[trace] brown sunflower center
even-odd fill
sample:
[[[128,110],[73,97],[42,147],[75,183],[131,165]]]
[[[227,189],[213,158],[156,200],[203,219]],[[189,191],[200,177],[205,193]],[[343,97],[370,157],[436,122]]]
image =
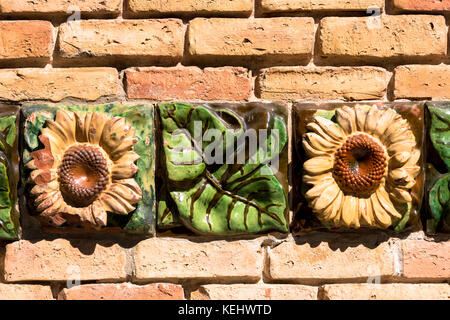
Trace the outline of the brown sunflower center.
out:
[[[387,164],[386,157],[382,146],[368,135],[362,134],[358,134],[348,138],[346,142],[339,148],[335,154],[335,158],[333,174],[341,189],[345,192],[360,195],[368,195],[376,190],[384,175]]]
[[[65,153],[59,171],[59,177],[60,189],[65,201],[72,206],[77,207],[81,207],[88,206],[97,199],[99,194],[106,188],[109,180],[109,172],[106,160],[101,151],[97,147],[79,145],[71,147]]]

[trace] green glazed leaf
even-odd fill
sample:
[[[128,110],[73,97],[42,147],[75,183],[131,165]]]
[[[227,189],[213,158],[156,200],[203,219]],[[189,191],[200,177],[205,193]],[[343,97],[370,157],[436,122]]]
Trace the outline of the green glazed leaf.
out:
[[[444,108],[433,107],[429,106],[428,108],[430,112],[431,116],[431,120],[430,137],[434,147],[435,148],[446,165],[449,170],[450,168],[450,107]]]
[[[434,185],[430,191],[429,198],[429,203],[431,211],[433,218],[437,221],[448,219],[449,214],[450,210],[450,173],[440,178]]]
[[[10,215],[12,209],[12,205],[10,197],[10,191],[6,165],[0,162],[0,238],[13,239],[17,237],[13,222]]]
[[[14,115],[12,116],[11,116],[0,118],[0,130],[2,131],[6,131],[4,130],[8,129],[8,132],[6,136],[6,141],[8,145],[12,147],[14,144],[16,137],[16,116]]]
[[[281,152],[287,142],[286,126],[281,118],[274,114],[270,115],[267,137],[251,152],[239,163],[236,159],[244,147],[241,138],[245,131],[245,123],[231,111],[219,110],[214,112],[204,107],[184,104],[161,104],[159,107],[162,125],[163,145],[170,197],[176,205],[177,212],[182,223],[187,227],[201,234],[214,234],[223,235],[253,233],[270,230],[288,231],[285,214],[287,207],[286,196],[282,187],[268,163]],[[222,164],[210,161],[209,154],[213,148],[233,157],[224,156]],[[209,142],[195,138],[207,133],[206,129],[215,129],[217,134]],[[167,214],[168,210],[164,200],[163,207]]]

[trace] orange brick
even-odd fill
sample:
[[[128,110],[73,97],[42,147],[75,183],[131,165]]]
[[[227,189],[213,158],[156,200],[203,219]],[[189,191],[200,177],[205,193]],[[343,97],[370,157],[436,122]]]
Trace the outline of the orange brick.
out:
[[[361,244],[340,242],[341,247],[345,245],[345,249],[334,248],[326,242],[322,242],[318,245],[313,246],[308,243],[302,244],[297,244],[294,242],[285,242],[272,249],[268,248],[268,252],[269,264],[267,272],[269,279],[276,281],[289,281],[301,283],[322,283],[327,281],[346,280],[351,280],[366,281],[370,279],[384,278],[388,278],[394,275],[394,256],[393,249],[388,243],[384,242],[373,248],[369,248]]]
[[[450,284],[401,284],[397,283],[389,284],[333,284],[322,286],[321,298],[325,300],[446,300],[450,299]]]
[[[434,280],[439,281],[446,280],[450,280],[450,242],[432,242],[421,240],[408,240],[402,242],[403,256],[403,277],[408,279],[421,280]]]
[[[126,277],[126,258],[125,251],[117,244],[110,242],[91,242],[84,240],[72,240],[59,239],[51,241],[42,240],[34,243],[22,240],[7,245],[6,249],[4,271],[5,281],[9,282],[26,281],[55,281],[78,280],[82,281],[89,280],[108,280],[123,281]]]
[[[53,300],[52,292],[50,286],[37,285],[15,284],[0,284],[0,299],[3,300]]]
[[[126,74],[126,89],[128,97],[137,99],[168,100],[245,100],[249,98],[252,90],[251,80],[247,69],[234,67],[212,68],[199,69],[198,67],[185,67],[163,68],[154,67],[150,68],[127,69]]]
[[[263,69],[257,79],[258,87],[257,93],[260,98],[265,99],[286,99],[290,100],[301,99],[309,99],[313,100],[317,99],[330,100],[338,99],[345,100],[360,100],[381,99],[384,97],[388,81],[388,77],[385,69],[374,67],[275,67],[273,68]]]
[[[191,293],[191,300],[316,300],[318,293],[318,287],[311,286],[295,285],[262,284],[236,284],[224,285],[212,284],[210,285],[203,285],[197,290]]]
[[[80,68],[46,69],[26,68],[24,69],[6,69],[0,70],[0,100],[9,100],[13,101],[30,100],[44,100],[59,101],[65,98],[76,98],[90,101],[94,101],[100,98],[115,96],[119,93],[119,82],[117,70],[112,68]]]
[[[325,61],[358,63],[367,62],[377,62],[396,61],[401,62],[423,58],[431,59],[444,57],[447,52],[447,32],[444,16],[420,15],[397,15],[393,16],[383,15],[379,17],[327,17],[321,20],[319,30],[319,54]]]
[[[52,55],[54,45],[53,32],[53,27],[51,23],[46,21],[0,21],[0,64],[5,65],[19,61],[30,64],[39,65],[49,62]]]
[[[160,16],[169,14],[173,14],[187,16],[248,16],[252,13],[253,7],[253,0],[154,0],[150,1],[146,0],[128,0],[128,9],[131,14],[141,16]]]
[[[450,10],[450,0],[393,0],[393,4],[395,8],[408,11],[446,11]]]
[[[120,284],[90,284],[73,287],[69,289],[63,289],[59,296],[59,300],[184,300],[184,293],[183,289],[180,285],[156,283],[141,286],[128,283],[122,283]]]
[[[121,0],[40,0],[27,1],[9,0],[0,0],[0,13],[6,14],[9,16],[44,16],[48,15],[53,16],[66,16],[71,15],[75,12],[79,12],[81,14],[81,18],[92,17],[117,16],[121,10]]]
[[[263,12],[277,12],[314,11],[366,11],[370,8],[380,8],[380,13],[384,5],[384,0],[261,0],[261,8]],[[370,14],[373,11],[369,11]]]
[[[177,282],[181,280],[200,280],[234,282],[256,282],[261,278],[263,261],[261,245],[258,241],[245,240],[241,241],[213,241],[197,242],[184,239],[166,238],[152,238],[141,242],[137,245],[135,263],[136,267],[135,280],[140,281],[164,281]]]
[[[270,18],[246,19],[196,18],[190,22],[188,30],[189,52],[193,61],[206,64],[221,65],[226,63],[243,65],[294,64],[306,64],[310,59],[312,54],[314,38],[314,18],[301,18]]]
[[[75,59],[79,61],[106,64],[131,64],[135,65],[144,63],[161,64],[173,64],[181,59],[183,53],[184,37],[183,22],[178,19],[153,20],[85,20],[61,24],[59,38],[60,56],[65,59]]]
[[[399,99],[404,98],[425,98],[429,99],[434,98],[441,99],[446,98],[450,98],[450,65],[407,65],[403,66],[400,66],[395,69],[394,78],[395,76],[394,94],[395,98]]]

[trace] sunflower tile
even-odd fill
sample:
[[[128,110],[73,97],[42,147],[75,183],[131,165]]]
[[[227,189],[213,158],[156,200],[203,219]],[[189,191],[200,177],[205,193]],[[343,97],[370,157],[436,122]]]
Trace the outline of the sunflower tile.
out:
[[[154,115],[152,106],[107,104],[95,106],[71,105],[29,105],[22,108],[23,118],[23,148],[22,152],[23,162],[22,168],[29,215],[37,219],[45,232],[67,233],[122,232],[133,234],[149,235],[155,232],[155,177]]]
[[[255,103],[233,104],[211,104],[195,105],[180,103],[167,103],[159,105],[160,134],[160,159],[158,175],[159,180],[158,225],[161,231],[176,227],[184,227],[185,231],[203,235],[227,236],[259,233],[272,231],[287,232],[289,216],[287,192],[287,151],[288,147],[287,124],[287,109],[285,105]]]
[[[427,135],[426,139],[427,153],[426,178],[426,190],[424,200],[425,201],[424,210],[426,213],[426,229],[428,233],[433,234],[437,232],[450,232],[450,155],[450,102],[427,102],[426,123],[426,129]]]
[[[424,136],[423,103],[325,103],[323,104],[298,104],[293,107],[294,139],[293,170],[293,201],[294,215],[293,228],[294,232],[316,229],[340,230],[345,229],[392,229],[396,231],[420,228],[419,216],[424,178],[422,149]]]
[[[13,240],[18,238],[20,232],[18,207],[17,202],[17,188],[19,177],[19,172],[18,167],[19,163],[18,146],[18,123],[19,119],[18,115],[19,109],[17,106],[4,105],[0,104],[0,203],[0,239]]]

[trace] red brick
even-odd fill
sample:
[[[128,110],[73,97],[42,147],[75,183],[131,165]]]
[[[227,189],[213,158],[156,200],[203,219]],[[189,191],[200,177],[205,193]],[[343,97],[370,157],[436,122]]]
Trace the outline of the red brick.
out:
[[[224,285],[213,284],[209,285],[203,285],[197,290],[191,293],[191,300],[316,300],[318,293],[318,287],[310,286],[282,284],[236,284]]]
[[[201,242],[172,238],[152,238],[141,242],[137,245],[135,263],[136,268],[135,275],[135,281],[165,281],[176,282],[190,280],[233,282],[256,282],[261,278],[263,260],[261,247],[259,241],[244,240],[240,241],[205,241]]]
[[[183,288],[179,285],[158,283],[145,285],[141,286],[128,283],[122,283],[120,284],[90,284],[73,287],[69,289],[63,289],[59,296],[59,299],[64,300],[184,300],[184,293]]]
[[[378,7],[381,11],[384,6],[384,0],[261,0],[261,7],[263,12],[284,12],[307,11],[366,11],[372,7]]]
[[[403,277],[408,279],[421,280],[434,280],[439,281],[446,280],[450,280],[450,242],[433,242],[421,240],[408,240],[402,242],[403,256]]]
[[[157,16],[168,15],[197,16],[249,16],[253,9],[253,0],[151,0],[128,0],[128,10],[132,15],[145,16]]]
[[[395,274],[394,263],[394,251],[389,243],[384,242],[375,247],[369,248],[362,244],[355,243],[346,243],[338,239],[340,245],[346,248],[333,248],[333,243],[322,242],[318,245],[312,245],[308,243],[300,244],[293,242],[284,242],[272,249],[268,247],[268,254],[269,264],[267,270],[266,269],[268,278],[274,281],[288,281],[300,283],[320,283],[339,280],[366,281],[371,278],[375,279],[380,278],[389,278]]]
[[[314,18],[285,18],[229,19],[213,18],[209,19],[197,18],[190,22],[188,30],[189,52],[193,61],[204,64],[221,65],[228,63],[242,65],[307,64],[311,58],[314,40]]]
[[[182,58],[184,46],[184,33],[182,20],[176,19],[153,19],[151,20],[87,20],[65,23],[60,27],[59,42],[59,56],[64,59],[74,59],[83,63],[103,64],[107,65],[114,64],[130,64],[134,65],[145,64],[173,64]]]
[[[0,284],[0,300],[53,300],[52,292],[50,286],[37,285],[15,284]]]
[[[72,240],[59,239],[51,241],[42,240],[38,242],[18,241],[7,245],[6,250],[4,269],[5,281],[9,282],[28,281],[55,281],[78,280],[82,281],[91,280],[110,280],[123,281],[126,277],[126,255],[124,250],[117,244],[109,242],[95,242],[83,240]]]
[[[72,14],[77,9],[81,15],[81,18],[92,17],[117,16],[121,10],[121,0],[35,0],[31,1],[15,0],[0,0],[0,13],[6,14],[10,16],[26,17],[31,16],[67,16]]]
[[[258,96],[263,99],[289,99],[287,100],[304,99],[333,100],[335,99],[348,100],[360,100],[381,99],[384,97],[388,81],[388,76],[385,69],[374,67],[272,67],[274,68],[263,69],[257,79],[258,87]]]
[[[44,100],[59,101],[65,98],[76,98],[90,101],[94,101],[100,98],[115,96],[119,93],[119,82],[117,70],[112,68],[72,68],[50,69],[24,68],[26,69],[6,69],[0,70],[0,100],[9,100],[13,101],[30,100]]]
[[[423,98],[438,98],[436,99],[450,98],[450,65],[407,65],[403,66],[400,66],[395,69],[394,97],[398,99],[407,98],[412,98],[416,99]]]
[[[445,11],[450,10],[450,0],[393,0],[393,4],[395,8],[403,10],[412,11]]]
[[[136,99],[169,100],[245,100],[249,98],[252,90],[251,80],[247,69],[235,67],[211,68],[206,68],[203,70],[197,67],[185,67],[163,68],[153,67],[149,68],[128,69],[126,72],[126,89],[128,97]]]
[[[382,15],[378,17],[326,17],[321,20],[319,28],[319,53],[323,60],[339,63],[347,62],[354,63],[381,62],[393,61],[401,63],[418,60],[443,58],[447,52],[447,29],[444,16],[424,15]]]
[[[7,65],[18,60],[24,63],[36,65],[40,65],[49,62],[52,55],[54,45],[53,32],[53,27],[51,23],[46,21],[0,21],[0,65]]]
[[[362,283],[360,284],[332,284],[323,286],[320,297],[325,300],[446,300],[450,299],[450,286],[447,284],[402,284],[398,283],[386,284],[372,284]]]

